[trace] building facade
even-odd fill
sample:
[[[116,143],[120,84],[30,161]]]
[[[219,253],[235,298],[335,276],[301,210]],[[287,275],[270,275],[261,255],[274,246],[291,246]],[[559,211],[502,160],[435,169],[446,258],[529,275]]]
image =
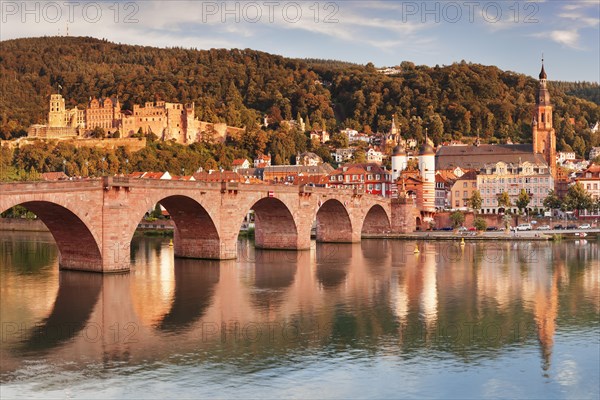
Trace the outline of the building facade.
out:
[[[346,164],[338,168],[329,175],[328,187],[335,188],[356,189],[365,193],[389,197],[391,196],[391,189],[392,177],[391,172],[386,170],[377,164],[373,163],[367,163],[363,164]]]
[[[520,194],[522,189],[526,190],[530,197],[530,201],[527,210],[532,211],[536,209],[540,210],[544,208],[543,203],[549,192],[554,186],[554,179],[546,163],[540,163],[538,164],[526,162],[518,164],[501,162],[491,163],[482,168],[477,176],[477,186],[482,198],[481,212],[489,214],[496,214],[502,211],[498,205],[498,198],[503,192],[507,192],[511,201],[511,207],[509,208],[513,213],[517,212],[516,202]]]

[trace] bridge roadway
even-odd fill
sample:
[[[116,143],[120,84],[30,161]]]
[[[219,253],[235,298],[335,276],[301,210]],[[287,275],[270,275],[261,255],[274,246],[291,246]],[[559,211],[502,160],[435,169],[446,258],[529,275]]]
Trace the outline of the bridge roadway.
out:
[[[272,249],[302,250],[310,248],[310,231],[315,219],[317,224],[317,242],[350,243],[361,241],[362,234],[405,233],[414,231],[418,212],[413,204],[406,204],[354,190],[320,188],[307,186],[242,184],[235,182],[200,182],[105,177],[71,181],[0,183],[0,213],[19,204],[33,212],[47,225],[55,240],[60,252],[60,268],[67,269],[106,272],[128,271],[130,267],[130,243],[138,222],[159,202],[169,213],[175,225],[174,240],[175,257],[224,260],[235,258],[237,253],[237,237],[242,223],[249,210],[255,210],[255,244],[257,248]]]

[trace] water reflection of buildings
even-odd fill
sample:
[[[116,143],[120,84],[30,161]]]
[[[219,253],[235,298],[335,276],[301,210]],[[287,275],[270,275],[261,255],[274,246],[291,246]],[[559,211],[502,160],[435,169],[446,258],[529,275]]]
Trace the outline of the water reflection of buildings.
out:
[[[367,241],[360,244],[318,245],[311,251],[299,252],[263,251],[248,247],[238,261],[221,262],[173,259],[172,249],[164,241],[143,240],[136,244],[135,269],[128,275],[101,276],[61,272],[60,283],[27,286],[18,293],[23,299],[34,298],[39,290],[57,294],[48,307],[30,310],[30,320],[49,326],[68,322],[74,329],[50,342],[42,330],[28,330],[24,336],[32,351],[42,343],[44,351],[61,360],[97,359],[130,361],[163,358],[174,352],[190,352],[199,357],[229,357],[233,359],[252,350],[258,356],[335,343],[357,346],[378,342],[383,337],[396,336],[404,351],[425,345],[421,342],[401,340],[397,326],[416,325],[423,327],[427,346],[444,345],[446,351],[461,351],[460,346],[490,346],[489,341],[449,344],[436,334],[442,328],[467,321],[482,321],[490,316],[513,323],[533,324],[541,345],[544,368],[549,368],[559,309],[566,306],[575,310],[591,302],[596,318],[599,310],[598,278],[597,247],[579,248],[558,245],[542,246],[537,250],[540,259],[524,262],[521,256],[526,249],[475,244],[450,248],[434,243],[421,243],[419,255],[413,254],[414,244],[401,242]],[[22,278],[11,274],[9,287],[1,283],[2,293],[16,294]],[[18,305],[6,301],[3,295],[2,305],[16,321]],[[15,355],[7,354],[13,362],[2,361],[3,369],[16,364]],[[493,344],[499,351],[511,337]],[[262,336],[256,337],[257,331],[262,329]]]

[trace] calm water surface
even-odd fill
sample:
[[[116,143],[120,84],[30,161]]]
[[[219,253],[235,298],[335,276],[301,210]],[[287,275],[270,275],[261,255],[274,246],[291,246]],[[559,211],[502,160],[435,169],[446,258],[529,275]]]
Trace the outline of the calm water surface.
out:
[[[135,238],[132,244],[133,268],[129,274],[107,276],[58,270],[58,253],[50,234],[0,232],[0,311],[2,330],[0,361],[0,398],[31,397],[88,398],[92,397],[347,398],[600,398],[600,267],[598,242],[524,243],[467,243],[464,248],[452,243],[419,243],[420,254],[413,254],[414,242],[373,240],[351,245],[315,244],[309,252],[256,251],[248,240],[240,242],[239,260],[222,262],[175,259],[167,239]]]

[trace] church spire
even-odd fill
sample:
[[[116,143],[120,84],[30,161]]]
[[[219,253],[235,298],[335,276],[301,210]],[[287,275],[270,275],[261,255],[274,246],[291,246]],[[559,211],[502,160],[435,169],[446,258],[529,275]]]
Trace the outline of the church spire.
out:
[[[544,68],[544,62],[543,53],[542,56],[542,60],[541,58],[542,63],[541,72],[540,70],[539,78],[540,80],[544,80],[544,82],[547,78],[547,75]]]

